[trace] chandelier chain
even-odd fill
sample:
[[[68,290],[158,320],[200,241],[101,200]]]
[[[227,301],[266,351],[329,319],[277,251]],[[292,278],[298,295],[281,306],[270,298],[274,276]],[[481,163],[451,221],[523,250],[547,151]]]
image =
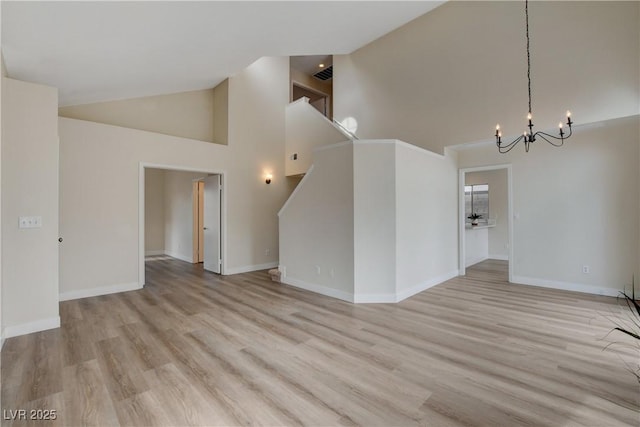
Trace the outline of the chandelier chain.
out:
[[[558,147],[563,145],[565,140],[572,136],[572,127],[571,112],[567,110],[567,120],[568,132],[564,131],[562,122],[559,123],[557,136],[543,131],[534,131],[534,125],[532,121],[532,100],[531,77],[531,63],[530,44],[528,0],[525,0],[525,17],[526,39],[527,69],[528,97],[528,112],[527,117],[528,123],[526,131],[515,139],[508,143],[503,143],[502,138],[502,131],[499,124],[496,127],[495,137],[497,146],[500,153],[504,154],[510,151],[521,141],[524,143],[525,151],[528,152],[531,144],[539,138],[554,146]]]
[[[531,71],[530,48],[529,24],[528,7],[528,0],[526,0],[525,3],[526,28],[526,39],[527,61],[527,68],[528,90],[528,112],[532,114],[531,89]]]

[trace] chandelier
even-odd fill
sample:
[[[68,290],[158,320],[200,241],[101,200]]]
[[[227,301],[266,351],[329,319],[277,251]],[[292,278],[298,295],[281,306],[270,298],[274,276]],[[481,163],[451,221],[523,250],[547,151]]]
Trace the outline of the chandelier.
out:
[[[525,151],[528,152],[531,143],[536,141],[538,137],[552,145],[558,147],[564,145],[564,140],[569,138],[572,134],[572,129],[571,112],[567,110],[567,119],[568,133],[564,133],[563,122],[558,123],[559,128],[558,137],[541,131],[533,132],[531,93],[531,70],[530,47],[529,25],[528,6],[528,0],[525,0],[526,34],[527,68],[528,90],[528,113],[527,117],[528,123],[528,129],[521,135],[510,143],[503,143],[501,139],[502,133],[498,123],[495,134],[497,147],[500,153],[506,153],[512,150],[520,141],[524,141]]]

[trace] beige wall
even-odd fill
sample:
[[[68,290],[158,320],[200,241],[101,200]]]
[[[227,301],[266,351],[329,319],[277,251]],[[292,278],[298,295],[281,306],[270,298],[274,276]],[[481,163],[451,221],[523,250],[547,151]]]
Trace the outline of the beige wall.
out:
[[[165,171],[161,169],[146,168],[145,171],[145,255],[157,255],[165,253]]]
[[[0,226],[0,352],[4,341],[4,332],[2,316],[2,295],[3,291],[2,280],[2,227]],[[0,225],[1,223],[2,216],[1,214],[2,210],[1,197],[2,192],[1,187],[2,189],[1,171],[2,157],[1,153],[2,149],[2,137],[0,132]],[[2,77],[6,77],[7,74],[1,49],[0,50],[0,68]],[[0,81],[0,130],[2,129],[2,89],[1,78]]]
[[[60,292],[75,295],[87,295],[97,290],[104,294],[110,289],[134,288],[138,281],[138,178],[140,162],[224,173],[224,188],[226,203],[227,230],[223,267],[226,274],[277,266],[278,254],[277,213],[291,190],[284,176],[284,111],[288,101],[288,58],[263,58],[229,80],[229,142],[227,146],[79,120],[60,118],[60,148],[61,224],[66,230],[64,255],[61,259],[61,270],[66,275],[60,284]],[[265,172],[273,173],[273,182],[267,186],[264,181]]]
[[[286,153],[285,164],[286,176],[298,175],[306,173],[312,163],[313,149],[320,146],[329,145],[350,139],[340,131],[320,113],[306,101],[301,99],[286,106],[286,136],[285,149]],[[298,155],[296,161],[292,158],[294,154]]]
[[[226,79],[213,89],[213,137],[212,141],[224,145],[228,144],[229,118],[229,112],[228,108],[229,100],[229,80]]]
[[[6,67],[4,63],[4,61],[1,51],[0,53],[0,65],[1,73],[2,77],[7,77],[8,75]]]
[[[288,103],[289,57],[271,57],[258,60],[242,72],[229,79],[229,144],[233,150],[231,159],[236,175],[230,176],[225,185],[228,189],[228,194],[247,194],[238,201],[236,211],[228,215],[235,218],[228,223],[227,235],[236,242],[229,250],[228,259],[247,260],[236,264],[241,270],[250,265],[278,263],[278,243],[277,236],[278,224],[277,213],[293,189],[284,177],[285,108]],[[264,173],[272,173],[273,179],[271,185],[265,185]],[[264,255],[267,248],[271,255]]]
[[[283,274],[282,282],[348,301],[353,301],[354,289],[354,215],[353,144],[339,146],[323,147],[314,152],[313,169],[306,174],[294,193],[280,213],[280,268]]]
[[[466,173],[465,185],[489,184],[489,218],[496,221],[496,226],[488,229],[488,257],[494,259],[508,259],[509,250],[508,245],[509,240],[508,235],[508,192],[507,169],[497,169],[497,170],[473,172]]]
[[[408,144],[396,144],[396,201],[397,205],[396,224],[397,233],[396,240],[397,249],[396,254],[397,295],[400,300],[458,275],[457,187],[457,153],[447,151],[444,157],[425,150],[421,150]]]
[[[497,121],[501,124],[505,135],[518,135],[523,129],[527,112],[527,94],[523,2],[465,2],[451,1],[351,54],[334,57],[334,116],[338,121],[352,115],[359,123],[358,134],[360,138],[397,138],[439,152],[445,146],[475,141],[492,140]],[[639,24],[640,2],[532,2],[530,6],[534,121],[538,129],[555,129],[567,109],[572,109],[576,123],[587,123],[637,114],[640,101],[640,63]]]
[[[461,150],[458,155],[460,168],[504,164],[512,164],[514,221],[513,226],[513,273],[515,282],[535,284],[614,295],[625,286],[629,287],[634,270],[638,275],[638,219],[640,215],[637,186],[640,168],[638,162],[640,139],[639,127],[640,115],[576,128],[575,136],[559,149],[544,143],[535,144],[527,154],[520,146],[506,155],[500,155],[493,144]],[[585,264],[590,267],[590,274],[584,274],[581,269]]]
[[[397,267],[395,260],[396,250],[396,208],[397,198],[396,189],[397,171],[395,161],[395,142],[377,143],[355,141],[353,151],[353,184],[354,292],[357,302],[365,302],[395,298]]]
[[[164,194],[164,221],[165,253],[171,256],[187,262],[193,262],[193,181],[205,177],[205,173],[197,173],[178,171],[165,171]]]
[[[227,131],[226,90],[227,84],[225,80],[218,88],[130,99],[64,107],[59,108],[59,116],[64,117],[85,120],[159,133],[169,135],[223,144],[227,143],[226,137]],[[218,125],[219,129],[214,128]]]
[[[2,78],[2,172],[2,224],[2,296],[3,336],[8,337],[59,326],[58,297],[58,153],[57,89],[7,78]],[[19,229],[19,216],[41,216],[42,228]]]

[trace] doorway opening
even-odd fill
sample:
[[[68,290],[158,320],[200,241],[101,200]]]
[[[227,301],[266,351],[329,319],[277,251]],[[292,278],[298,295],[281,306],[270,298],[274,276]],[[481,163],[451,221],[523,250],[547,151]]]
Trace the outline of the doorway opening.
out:
[[[196,169],[178,166],[141,163],[139,170],[139,281],[143,286],[145,282],[145,257],[167,256],[191,263],[202,262],[204,269],[217,274],[224,274],[225,264],[224,254],[226,247],[226,195],[223,189],[224,171]]]
[[[498,264],[508,262],[508,281],[512,282],[513,272],[513,249],[512,174],[511,165],[497,165],[460,169],[459,174],[459,275],[465,275],[468,267],[482,268],[480,264],[487,265],[491,264],[490,259]]]
[[[332,83],[333,69],[333,55],[312,55],[310,56],[294,56],[290,57],[290,101],[293,102],[301,98],[305,97],[309,99],[309,103],[328,119],[332,120],[333,115],[332,106],[332,97],[333,87]]]

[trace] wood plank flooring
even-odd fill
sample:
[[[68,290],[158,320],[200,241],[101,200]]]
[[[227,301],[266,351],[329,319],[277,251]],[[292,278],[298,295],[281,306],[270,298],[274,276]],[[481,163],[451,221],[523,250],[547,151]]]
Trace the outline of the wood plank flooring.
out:
[[[142,290],[60,303],[62,328],[8,339],[2,352],[2,425],[120,426],[299,425],[326,426],[519,426],[640,426],[640,386],[625,365],[638,365],[639,349],[618,344],[603,350],[610,340],[624,342],[624,336],[607,335],[621,309],[615,299],[506,283],[506,262],[488,260],[467,270],[467,276],[453,279],[397,304],[354,305],[269,281],[266,271],[223,277],[204,272],[201,267],[170,258],[147,262],[147,286]],[[56,410],[56,421],[10,420],[10,410]]]

